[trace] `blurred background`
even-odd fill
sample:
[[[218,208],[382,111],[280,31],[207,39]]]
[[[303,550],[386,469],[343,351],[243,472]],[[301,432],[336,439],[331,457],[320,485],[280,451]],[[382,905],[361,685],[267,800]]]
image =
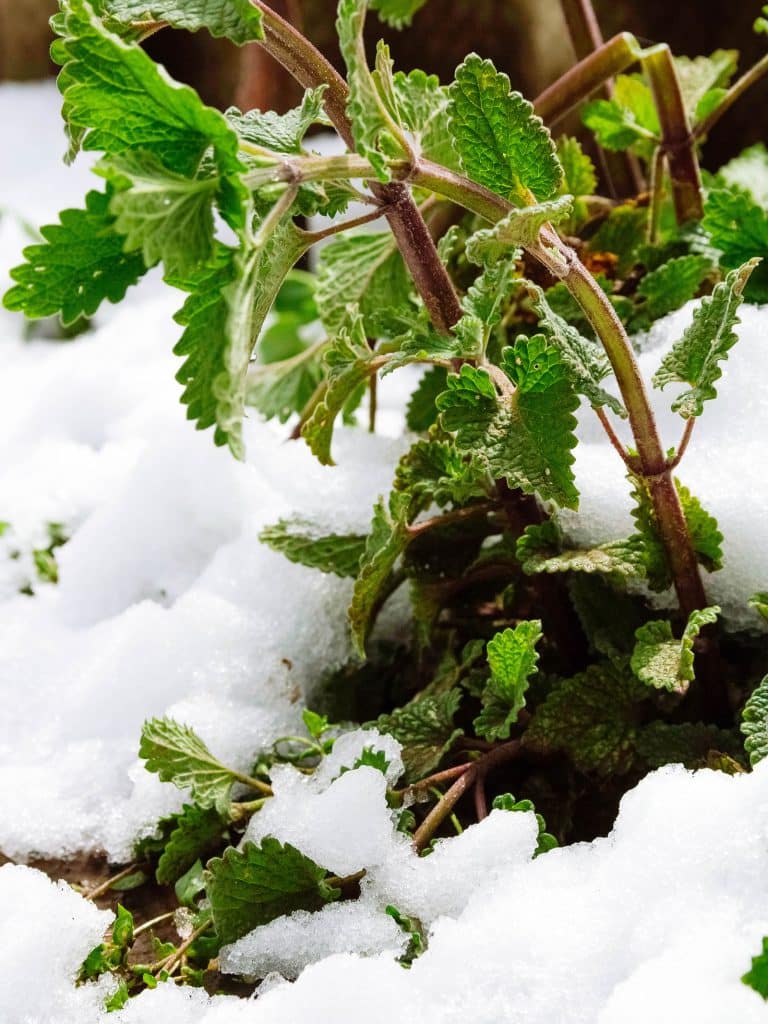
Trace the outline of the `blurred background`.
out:
[[[559,0],[429,0],[416,15],[411,28],[398,33],[381,25],[372,13],[368,26],[372,47],[381,35],[388,40],[397,66],[406,70],[418,66],[447,80],[468,51],[475,50],[508,73],[514,86],[532,98],[576,60]],[[286,109],[296,101],[297,93],[291,80],[255,44],[241,49],[201,33],[195,35],[165,31],[147,41],[147,49],[178,79],[194,85],[208,103],[222,107]],[[643,43],[668,41],[674,53],[692,57],[721,48],[740,50],[742,71],[765,53],[765,37],[756,37],[751,28],[760,11],[761,0],[730,0],[720,17],[712,16],[709,3],[662,0],[595,0],[595,9],[605,39],[623,29],[634,33]],[[57,73],[48,56],[50,37],[48,19],[57,7],[51,0],[0,0],[0,81],[37,79]],[[703,164],[713,170],[748,144],[765,138],[768,125],[768,80],[762,82],[717,126],[706,147]],[[298,26],[338,65],[339,59],[334,30],[336,0],[275,0],[271,7]],[[574,121],[564,126],[573,133]]]

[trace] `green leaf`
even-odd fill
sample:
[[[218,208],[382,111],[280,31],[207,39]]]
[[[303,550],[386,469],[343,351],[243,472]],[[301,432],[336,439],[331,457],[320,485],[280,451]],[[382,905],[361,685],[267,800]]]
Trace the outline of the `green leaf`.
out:
[[[589,242],[589,250],[593,253],[609,252],[617,256],[616,274],[620,277],[626,277],[634,266],[640,261],[640,252],[646,244],[646,227],[648,216],[648,210],[633,204],[626,204],[614,208]]]
[[[175,883],[174,889],[177,900],[183,906],[194,907],[200,894],[205,888],[205,870],[200,859],[197,859]]]
[[[219,845],[227,827],[216,807],[199,807],[195,805],[185,805],[182,811],[177,817],[176,828],[172,831],[158,862],[156,870],[156,879],[159,884],[172,885],[193,866],[196,861],[214,850]]]
[[[368,67],[363,37],[367,0],[339,0],[336,25],[341,53],[347,69],[347,79],[349,90],[347,109],[357,152],[369,161],[377,177],[385,183],[390,177],[385,158],[403,154],[401,135],[377,88],[377,84]]]
[[[720,266],[729,270],[741,268],[754,258],[759,258],[764,262],[753,272],[744,296],[748,301],[759,303],[768,301],[768,211],[760,205],[747,193],[737,190],[712,189],[705,202],[703,228],[709,235],[711,244],[721,252]]]
[[[349,327],[340,329],[338,336],[330,345],[324,356],[326,371],[326,385],[324,396],[302,428],[302,435],[312,451],[323,465],[333,465],[331,450],[334,425],[337,417],[359,388],[369,380],[371,373],[372,352],[367,341],[362,316],[355,311]]]
[[[644,574],[644,555],[640,539],[636,537],[602,544],[591,548],[562,548],[562,538],[559,530],[551,519],[541,524],[528,526],[517,541],[517,556],[526,574],[567,572],[600,573],[616,581],[641,578]]]
[[[675,485],[678,492],[695,553],[699,562],[710,572],[721,570],[723,563],[722,543],[724,538],[718,527],[717,520],[703,508],[700,501],[676,478]]]
[[[405,915],[392,905],[388,905],[385,909],[385,913],[390,916],[408,937],[408,942],[405,952],[396,959],[404,968],[410,968],[413,962],[426,950],[427,942],[424,926],[419,919]]]
[[[543,817],[535,811],[535,807],[532,801],[528,799],[516,800],[512,793],[503,793],[494,798],[491,808],[508,812],[534,813],[538,827],[538,833],[537,846],[533,855],[534,859],[540,855],[558,846],[557,838],[546,831],[546,824]]]
[[[509,78],[496,70],[492,62],[471,53],[457,69],[455,79],[449,88],[449,115],[451,132],[465,171],[474,180],[518,205],[524,206],[534,201],[543,202],[553,197],[560,186],[562,173],[549,132],[520,93],[511,91]]]
[[[680,640],[674,638],[670,622],[665,620],[650,621],[636,631],[637,642],[630,662],[632,670],[641,682],[648,686],[682,695],[687,692],[690,683],[694,678],[694,642],[703,626],[716,622],[720,611],[720,607],[715,606],[692,612]]]
[[[513,209],[492,227],[477,231],[467,240],[466,251],[467,258],[473,262],[482,265],[488,265],[510,256],[510,249],[513,253],[517,247],[530,247],[537,243],[541,228],[548,223],[557,223],[572,215],[573,195],[563,195],[551,200]]]
[[[768,1001],[768,938],[763,938],[762,952],[752,959],[752,967],[741,979],[744,984],[751,988]],[[766,27],[765,31],[768,32],[768,21],[765,21]],[[766,19],[759,19],[760,22]]]
[[[373,234],[347,233],[337,236],[322,249],[319,258],[316,300],[320,317],[327,331],[333,335],[350,320],[350,306],[358,307],[366,323],[366,331],[373,326],[371,318],[385,308],[411,305],[411,283],[393,236],[388,231]]]
[[[434,696],[421,696],[388,714],[383,714],[374,722],[368,724],[383,733],[390,734],[403,745],[402,756],[405,769],[405,782],[409,785],[432,774],[438,767],[463,732],[455,726],[453,721],[461,702],[461,690],[455,688]]]
[[[325,884],[326,871],[289,844],[282,844],[274,837],[265,837],[259,845],[247,841],[241,849],[229,847],[221,857],[210,861],[206,875],[206,892],[211,905],[217,935],[223,944],[229,944],[258,927],[278,917],[299,910],[314,911],[338,897],[338,891]]]
[[[436,366],[431,368],[424,374],[409,400],[406,412],[406,424],[409,430],[417,432],[426,432],[436,421],[439,412],[436,405],[436,399],[446,388],[447,370],[440,366]]]
[[[148,22],[163,22],[174,28],[195,32],[204,27],[213,37],[225,37],[239,45],[263,38],[261,11],[248,0],[177,0],[107,0],[105,5],[108,16],[125,24]]]
[[[116,909],[116,917],[112,929],[112,942],[120,949],[124,950],[128,948],[132,945],[134,938],[134,922],[133,915],[124,907],[118,902]]]
[[[624,774],[632,767],[639,719],[638,704],[648,692],[626,669],[609,664],[595,664],[576,676],[558,682],[536,711],[524,736],[524,743],[541,752],[564,752],[579,771],[606,776]]]
[[[768,676],[766,676],[755,689],[744,706],[740,726],[741,732],[745,739],[744,746],[749,758],[749,762],[753,766],[768,756]]]
[[[423,7],[427,0],[371,0],[371,8],[377,11],[379,18],[387,24],[399,29],[409,25],[415,13]]]
[[[636,630],[645,620],[647,614],[644,603],[640,598],[618,590],[604,577],[582,573],[571,576],[568,581],[568,591],[581,627],[591,646],[595,651],[618,663],[624,664],[634,647]]]
[[[305,409],[322,380],[322,353],[325,347],[325,342],[302,349],[293,356],[284,360],[252,364],[248,370],[245,403],[255,408],[268,419],[276,417],[284,424],[294,413],[300,413]],[[288,316],[267,329],[262,337],[262,350],[269,335],[274,339],[279,331],[297,334],[296,317]]]
[[[702,414],[704,402],[717,396],[714,384],[722,375],[720,365],[738,339],[734,327],[739,323],[738,310],[746,283],[758,261],[752,260],[737,270],[731,271],[723,282],[716,286],[711,296],[703,298],[700,305],[695,311],[693,322],[662,362],[653,379],[654,386],[661,388],[672,382],[688,383],[691,387],[673,400],[672,409],[686,419]]]
[[[525,695],[529,685],[530,676],[536,671],[538,660],[536,646],[542,635],[541,622],[537,620],[520,622],[514,629],[508,628],[496,634],[487,644],[486,652],[491,674],[482,696],[482,711],[474,721],[474,728],[478,735],[492,741],[508,738],[511,726],[515,724],[519,713],[526,704]]]
[[[433,502],[443,508],[448,504],[463,505],[475,497],[486,497],[493,485],[482,462],[472,457],[460,454],[453,445],[446,442],[423,440],[416,442],[401,460],[396,471],[394,486],[399,491],[407,492],[419,508],[426,508]]]
[[[277,523],[262,530],[259,536],[261,541],[287,557],[290,561],[342,577],[356,577],[367,540],[366,535],[353,535],[323,534],[312,522],[301,520],[281,520]]]
[[[758,592],[748,600],[748,605],[759,613],[764,620],[768,621],[768,592]]]
[[[715,751],[738,756],[740,745],[735,733],[702,722],[690,723],[670,723],[654,720],[639,730],[637,737],[637,752],[650,768],[654,769],[667,764],[681,763],[690,768],[701,768],[707,765],[710,752]]]
[[[532,297],[532,308],[539,318],[539,326],[542,332],[559,351],[571,384],[576,392],[583,395],[595,409],[606,405],[617,415],[626,418],[626,412],[620,401],[601,387],[601,382],[611,374],[610,363],[601,345],[585,337],[552,310],[541,288],[529,282],[527,287]]]
[[[463,365],[459,374],[450,374],[447,379],[447,390],[436,399],[444,429],[455,433],[458,449],[484,461],[494,479],[505,478],[511,487],[518,487],[526,493],[539,493],[544,500],[552,500],[566,507],[576,507],[578,499],[572,472],[575,420],[573,413],[579,403],[568,382],[561,356],[541,334],[519,339],[514,349],[505,349],[502,368],[517,388],[499,400],[491,378],[485,370]]]
[[[261,111],[256,109],[243,113],[236,107],[229,107],[225,113],[226,118],[241,139],[256,146],[262,147],[276,153],[300,154],[304,152],[303,141],[308,130],[315,123],[325,123],[325,116],[323,112],[323,98],[327,87],[323,85],[306,91],[300,105],[282,114],[271,111]]]
[[[768,207],[768,150],[763,143],[758,143],[744,150],[737,156],[720,168],[717,174],[717,179],[722,181],[733,191],[741,190],[749,193],[756,203],[764,209]]]
[[[595,134],[597,141],[603,148],[613,151],[621,151],[633,147],[647,160],[660,139],[661,131],[653,98],[649,88],[639,76],[618,75],[615,81],[614,97],[610,100],[595,100],[585,105],[582,114],[582,122]]]
[[[101,161],[100,170],[114,180],[118,188],[110,203],[110,211],[115,217],[115,230],[125,236],[125,252],[141,251],[146,266],[150,267],[162,260],[168,275],[182,274],[210,258],[214,243],[213,203],[218,183],[217,178],[205,177],[193,179],[168,171],[153,153],[135,150]]]
[[[643,300],[636,309],[631,322],[631,330],[639,330],[647,328],[656,320],[679,308],[695,296],[705,278],[712,268],[712,264],[707,257],[695,255],[686,255],[671,259],[643,277],[637,289],[637,296]]]
[[[318,740],[329,729],[329,720],[327,716],[317,714],[306,707],[302,712],[302,719],[309,734],[312,738]]]
[[[393,75],[394,97],[399,121],[411,134],[415,151],[424,158],[438,163],[453,170],[460,170],[460,165],[452,141],[447,121],[448,89],[441,85],[437,77],[417,69],[408,73],[398,72]]]
[[[23,312],[29,318],[41,318],[59,314],[64,325],[73,324],[80,316],[92,316],[105,298],[114,303],[121,301],[129,287],[137,282],[146,270],[141,254],[124,252],[125,238],[115,230],[115,219],[109,208],[113,190],[109,185],[105,193],[90,191],[85,198],[85,209],[65,209],[59,216],[59,223],[41,227],[44,242],[26,247],[23,252],[26,263],[11,270],[10,276],[17,283],[4,294],[3,301],[8,310]]]
[[[104,1008],[107,1013],[118,1011],[126,1005],[130,997],[130,995],[126,981],[121,978],[118,982],[117,990],[104,1000]]]
[[[238,776],[236,772],[226,767],[211,754],[207,747],[195,732],[187,726],[168,718],[148,720],[144,723],[138,755],[146,761],[146,769],[159,775],[160,781],[171,782],[179,788],[190,790],[196,802],[204,809],[215,808],[222,818],[228,817],[230,804],[230,791]]]
[[[595,167],[589,155],[584,152],[578,139],[567,136],[561,136],[557,141],[557,156],[563,170],[563,179],[559,190],[561,195],[571,195],[573,199],[573,209],[571,214],[562,225],[562,230],[569,234],[576,234],[588,217],[588,208],[582,197],[594,195],[597,190],[597,177]]]
[[[187,417],[196,421],[199,429],[215,426],[214,440],[217,445],[227,444],[237,457],[243,456],[242,423],[247,387],[247,375],[252,352],[262,326],[286,275],[305,249],[306,242],[288,217],[280,223],[259,248],[237,252],[217,242],[211,262],[183,276],[168,279],[171,285],[192,293],[174,319],[186,328],[174,349],[175,354],[187,357],[176,377],[185,386],[181,399],[188,406]]]
[[[673,58],[685,108],[689,121],[693,123],[701,118],[700,106],[703,101],[708,102],[708,97],[715,89],[718,95],[728,86],[737,69],[739,51],[718,49],[709,56],[699,56],[693,59],[683,56],[677,56]]]
[[[379,605],[385,594],[390,574],[397,560],[404,551],[409,539],[408,528],[408,513],[410,497],[393,490],[387,506],[381,497],[376,503],[370,532],[361,561],[359,574],[355,582],[352,600],[348,613],[354,646],[359,656],[364,657],[366,640]]]
[[[213,147],[215,161],[220,173],[235,180],[243,167],[238,158],[238,138],[221,113],[204,105],[193,88],[175,83],[137,44],[124,41],[106,29],[85,0],[64,0],[63,17],[56,20],[63,37],[52,47],[53,58],[63,66],[57,82],[64,98],[63,115],[70,134],[72,158],[81,144],[84,149],[100,151],[113,155],[137,148],[153,152],[169,170],[185,175],[194,174],[206,149]]]

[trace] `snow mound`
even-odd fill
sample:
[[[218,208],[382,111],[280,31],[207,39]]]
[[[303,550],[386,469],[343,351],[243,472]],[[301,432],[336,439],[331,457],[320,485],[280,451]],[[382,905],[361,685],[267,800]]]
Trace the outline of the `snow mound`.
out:
[[[614,830],[607,838],[552,851],[531,861],[535,827],[532,814],[497,812],[456,840],[446,841],[420,863],[455,858],[452,870],[431,868],[446,889],[458,881],[465,894],[453,904],[445,893],[443,913],[432,923],[427,951],[406,971],[394,959],[401,947],[395,931],[368,892],[358,904],[332,904],[317,914],[297,914],[259,929],[224,951],[226,968],[245,973],[278,970],[291,977],[313,959],[293,985],[271,978],[255,1002],[163,986],[141,994],[116,1015],[105,1016],[97,1007],[104,989],[70,987],[77,967],[110,919],[78,896],[29,869],[6,867],[0,871],[4,960],[0,963],[0,1019],[32,1024],[157,1024],[300,1024],[319,1020],[345,1024],[385,1024],[404,1015],[420,1024],[459,1024],[469,1019],[484,1024],[552,1024],[553,1020],[571,1024],[673,1024],[696,1020],[698,1024],[762,1024],[768,1015],[763,999],[739,981],[768,931],[768,767],[760,764],[752,774],[735,776],[671,767],[654,772],[624,797]],[[517,853],[506,853],[498,822],[518,823]],[[395,896],[408,902],[407,880]],[[495,863],[494,878],[482,878]],[[46,992],[35,980],[46,977]]]

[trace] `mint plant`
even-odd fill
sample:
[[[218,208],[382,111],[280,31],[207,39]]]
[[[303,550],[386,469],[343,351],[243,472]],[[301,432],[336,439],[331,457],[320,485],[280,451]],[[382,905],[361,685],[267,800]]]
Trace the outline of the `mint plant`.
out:
[[[196,984],[219,947],[284,914],[355,896],[366,869],[342,878],[275,837],[237,845],[249,820],[273,797],[269,773],[280,763],[312,776],[329,758],[340,730],[328,720],[365,722],[403,745],[404,778],[387,784],[387,800],[418,851],[428,854],[435,837],[490,812],[541,809],[538,852],[607,827],[579,806],[584,786],[612,812],[621,794],[647,770],[672,761],[739,772],[768,752],[765,655],[753,658],[745,675],[739,638],[724,633],[701,574],[722,567],[722,538],[715,520],[677,476],[699,416],[716,396],[744,298],[764,299],[768,157],[758,146],[713,175],[701,175],[698,153],[712,127],[768,68],[767,58],[738,79],[732,50],[690,60],[623,34],[596,47],[531,104],[490,61],[470,53],[447,86],[421,71],[397,72],[384,43],[370,65],[362,39],[368,5],[391,25],[405,25],[425,0],[339,0],[337,28],[346,79],[293,27],[262,2],[223,0],[201,5],[125,0],[63,0],[53,23],[70,160],[81,150],[96,152],[102,184],[26,250],[3,302],[35,319],[58,314],[65,325],[93,315],[104,300],[121,301],[146,270],[161,263],[166,283],[186,294],[178,312],[181,398],[193,423],[243,459],[246,408],[288,422],[322,464],[333,465],[335,427],[369,394],[369,425],[375,429],[377,380],[408,365],[425,368],[407,407],[407,427],[418,436],[397,467],[391,491],[376,501],[368,534],[340,535],[302,517],[265,528],[260,539],[296,563],[353,580],[349,618],[354,657],[341,673],[317,679],[324,706],[303,716],[308,736],[278,738],[247,773],[226,766],[182,723],[152,719],[144,728],[139,751],[149,771],[189,792],[191,802],[137,849],[137,859],[190,908],[193,929],[181,945],[160,945],[153,963],[132,963],[130,929],[89,956],[83,979],[111,970],[122,979],[116,1003],[177,973]],[[154,64],[139,43],[166,25],[261,44],[306,89],[301,105],[287,113],[212,109]],[[584,402],[594,411],[633,490],[635,533],[588,548],[570,544],[557,511],[579,507],[574,465],[576,412]],[[702,299],[689,326],[647,383],[679,386],[670,406],[681,417],[680,436],[662,441],[630,335],[697,297]],[[377,619],[388,598],[407,585],[414,624],[408,650],[393,650],[375,639]],[[553,139],[550,129],[576,106],[606,157],[614,195],[599,195],[597,169],[576,138]],[[373,744],[343,769],[389,772],[387,755]],[[424,948],[420,924],[389,908],[410,939],[404,966]],[[311,150],[313,128],[334,129],[342,151],[329,157]],[[669,617],[650,609],[646,596],[673,592]],[[314,275],[294,267],[322,241]],[[588,5],[564,4],[575,33]],[[614,425],[625,420],[633,441],[625,445]],[[318,213],[334,219],[322,229],[306,225]],[[636,181],[638,194],[618,195],[620,182]],[[302,329],[320,323],[315,341],[306,342]],[[615,77],[609,96],[588,99]],[[368,211],[348,216],[352,201]]]

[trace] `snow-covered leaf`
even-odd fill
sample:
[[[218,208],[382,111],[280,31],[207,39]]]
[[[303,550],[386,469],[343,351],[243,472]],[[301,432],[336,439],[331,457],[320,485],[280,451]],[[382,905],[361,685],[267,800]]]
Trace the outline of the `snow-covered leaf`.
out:
[[[259,536],[260,540],[292,561],[328,573],[333,573],[341,577],[353,577],[357,575],[367,539],[366,535],[323,534],[313,523],[298,519],[290,520],[280,519],[278,523],[262,530]]]
[[[212,755],[205,744],[191,728],[170,718],[154,719],[144,722],[138,756],[145,760],[147,770],[158,774],[161,781],[172,783],[181,789],[189,789],[198,805],[203,808],[215,808],[222,817],[227,817],[229,809],[231,788],[237,778],[237,773],[226,767]]]
[[[567,572],[600,573],[610,578],[627,579],[641,578],[644,574],[644,558],[641,540],[637,537],[606,543],[589,548],[564,548],[559,530],[551,519],[541,524],[528,526],[517,541],[517,556],[526,574]]]
[[[206,894],[210,902],[217,934],[222,943],[231,943],[256,928],[278,917],[299,910],[314,911],[338,897],[338,890],[325,884],[326,871],[289,844],[282,844],[274,837],[265,837],[259,845],[247,841],[241,849],[229,847],[221,857],[209,862],[206,878]]]

